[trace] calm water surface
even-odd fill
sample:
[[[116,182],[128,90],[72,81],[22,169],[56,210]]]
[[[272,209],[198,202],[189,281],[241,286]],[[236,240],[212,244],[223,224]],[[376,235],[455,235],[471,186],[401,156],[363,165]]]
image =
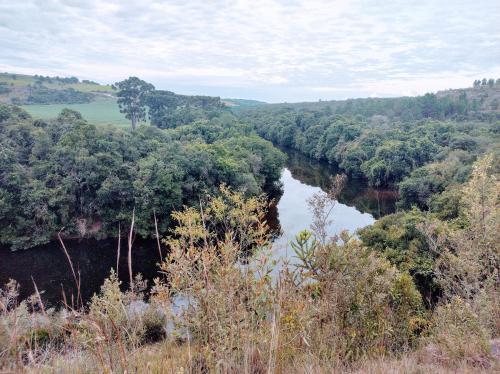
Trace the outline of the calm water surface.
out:
[[[286,167],[281,176],[281,181],[284,187],[283,194],[276,205],[275,217],[281,229],[281,234],[275,241],[273,245],[273,257],[277,260],[284,260],[293,264],[296,260],[290,243],[300,231],[310,228],[313,218],[307,202],[314,195],[328,189],[331,177],[340,172],[327,164],[313,160],[299,153],[285,150],[289,157]],[[356,180],[348,180],[346,185],[331,213],[331,222],[327,231],[330,237],[344,230],[354,233],[358,229],[374,223],[376,219],[384,215],[394,212],[397,195],[395,191],[383,190],[376,190],[367,186],[364,181]],[[272,221],[272,217],[270,226],[275,226]]]
[[[309,228],[312,218],[306,200],[328,186],[331,176],[337,173],[335,169],[294,152],[287,151],[290,157],[282,175],[283,193],[270,213],[268,220],[273,227],[281,233],[274,243],[274,257],[279,258],[285,256],[294,261],[289,243],[299,231]],[[74,281],[65,256],[59,244],[55,242],[29,250],[12,252],[5,248],[0,248],[0,284],[4,284],[10,279],[16,279],[21,287],[21,297],[26,298],[34,292],[32,276],[48,305],[57,306],[62,298],[62,289],[69,299],[71,294],[75,294]],[[331,215],[333,222],[329,229],[329,234],[333,235],[345,229],[353,232],[357,229],[373,223],[378,217],[393,212],[396,196],[392,191],[379,191],[369,188],[361,181],[349,181]],[[70,255],[81,278],[82,298],[87,301],[100,287],[112,267],[116,269],[117,241],[74,240],[65,242]],[[133,248],[133,273],[140,273],[149,281],[161,275],[158,271],[159,254],[155,240],[135,240]],[[126,243],[122,240],[119,274],[124,286],[127,286],[128,275],[126,253]],[[162,248],[165,254],[167,248]]]

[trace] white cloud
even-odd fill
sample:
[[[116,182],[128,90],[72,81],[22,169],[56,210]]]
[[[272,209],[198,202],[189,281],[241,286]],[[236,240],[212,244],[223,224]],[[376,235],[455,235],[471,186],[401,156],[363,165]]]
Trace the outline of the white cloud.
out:
[[[2,0],[0,4],[0,71],[77,76],[109,83],[134,74],[153,82],[157,87],[188,93],[241,96],[274,101],[316,100],[320,98],[336,98],[366,96],[375,92],[382,95],[399,95],[469,85],[471,79],[484,76],[500,77],[500,2],[493,0],[435,2],[431,0],[419,1],[369,1],[357,0],[207,1],[113,0],[109,1],[87,0]]]

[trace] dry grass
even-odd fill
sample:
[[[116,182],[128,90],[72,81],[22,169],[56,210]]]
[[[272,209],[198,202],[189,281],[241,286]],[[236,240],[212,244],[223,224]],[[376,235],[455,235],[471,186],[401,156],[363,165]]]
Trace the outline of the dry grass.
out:
[[[272,372],[283,374],[335,373],[372,374],[421,374],[425,373],[440,374],[483,374],[498,372],[500,366],[491,367],[487,369],[471,366],[464,362],[460,362],[451,367],[446,365],[426,361],[422,359],[422,355],[417,352],[404,354],[400,357],[384,357],[360,360],[354,367],[348,368],[335,366],[334,363],[319,363],[310,357],[297,357],[295,361],[289,365]],[[145,373],[163,373],[168,374],[209,372],[204,365],[202,360],[198,359],[199,351],[193,347],[189,348],[186,344],[179,344],[164,342],[142,347],[129,355],[129,361],[128,372]],[[33,373],[90,373],[101,372],[101,369],[85,351],[73,351],[67,354],[55,356],[47,363],[26,368],[26,372]],[[234,373],[268,373],[267,368],[254,361],[251,366],[234,368]]]

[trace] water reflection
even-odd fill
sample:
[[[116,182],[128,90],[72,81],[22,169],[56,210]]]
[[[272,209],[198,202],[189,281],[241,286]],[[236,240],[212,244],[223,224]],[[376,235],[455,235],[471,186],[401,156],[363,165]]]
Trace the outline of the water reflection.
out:
[[[5,285],[9,279],[15,279],[20,285],[20,298],[24,299],[34,292],[31,276],[41,292],[43,300],[50,306],[58,306],[62,299],[63,289],[70,304],[72,294],[76,300],[77,293],[74,279],[63,251],[57,241],[28,250],[12,252],[5,248],[0,248],[0,284]],[[103,240],[99,241],[88,239],[84,240],[67,240],[65,243],[74,266],[76,272],[80,274],[81,282],[81,296],[84,301],[89,300],[92,295],[99,290],[104,280],[110,273],[110,268],[116,268],[117,240]],[[135,240],[133,247],[132,256],[134,273],[140,273],[151,282],[153,278],[160,276],[158,268],[159,257],[156,240]],[[127,251],[122,239],[122,245],[119,266],[119,275],[125,289],[128,285]]]
[[[358,211],[370,214],[377,219],[395,211],[395,204],[398,196],[397,191],[391,190],[380,190],[369,187],[363,180],[353,179],[349,178],[345,187],[339,197],[339,202],[346,205],[355,207]],[[325,162],[321,162],[310,158],[296,151],[288,149],[282,149],[288,154],[287,169],[290,171],[293,178],[307,185],[315,187],[319,187],[323,190],[328,189],[331,176],[342,172],[333,166]]]

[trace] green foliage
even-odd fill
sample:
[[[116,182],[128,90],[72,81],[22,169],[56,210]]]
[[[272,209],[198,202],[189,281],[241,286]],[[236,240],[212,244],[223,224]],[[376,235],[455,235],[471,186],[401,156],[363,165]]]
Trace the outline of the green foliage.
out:
[[[146,112],[145,108],[148,95],[154,90],[154,86],[136,77],[129,77],[128,79],[115,83],[112,87],[118,90],[116,95],[118,98],[117,102],[120,108],[120,112],[124,113],[126,118],[131,120],[132,130],[135,130],[137,123],[146,119]]]
[[[399,269],[403,271],[407,271],[413,278],[419,290],[427,301],[434,301],[439,292],[434,273],[434,263],[439,254],[433,251],[428,244],[425,235],[420,231],[418,226],[428,220],[427,215],[418,210],[414,209],[407,212],[401,212],[383,217],[372,225],[359,230],[359,235],[364,245],[380,253]]]
[[[299,266],[308,271],[313,271],[315,267],[315,253],[318,244],[316,238],[312,237],[312,233],[306,230],[305,230],[296,235],[295,242],[291,242],[290,244],[300,262]]]
[[[252,134],[247,127],[237,125],[234,118],[223,125],[221,120],[195,123],[179,129],[167,131],[144,126],[132,133],[109,127],[97,127],[86,122],[78,112],[65,108],[55,120],[45,123],[31,120],[25,112],[13,106],[0,106],[0,112],[5,119],[0,123],[0,235],[2,243],[9,244],[16,248],[25,248],[48,242],[62,227],[66,236],[103,238],[116,235],[119,223],[123,228],[129,225],[132,208],[136,208],[136,231],[141,236],[154,235],[153,211],[158,217],[159,230],[164,233],[170,223],[170,213],[184,205],[198,205],[200,196],[207,193],[217,193],[217,187],[223,183],[235,188],[245,189],[249,195],[260,194],[263,190],[274,186],[279,179],[285,156],[267,142]],[[186,143],[186,136],[194,141]]]
[[[385,217],[360,234],[363,242],[345,232],[329,241],[316,240],[315,234],[305,231],[298,234],[292,246],[301,261],[298,268],[282,267],[274,279],[271,275],[277,270],[270,256],[272,245],[264,217],[267,205],[264,196],[246,197],[244,193],[221,186],[219,195],[209,195],[196,206],[174,212],[175,228],[165,241],[171,250],[161,266],[165,280],[156,279],[148,304],[143,301],[146,285],[138,275],[131,290],[124,292],[114,271],[87,307],[76,311],[66,308],[59,313],[45,310],[35,297],[17,304],[18,286],[13,280],[0,292],[0,369],[10,371],[59,371],[122,372],[173,371],[183,368],[196,372],[284,372],[291,371],[337,372],[356,370],[371,372],[497,372],[496,351],[499,321],[498,291],[498,183],[491,173],[493,157],[488,155],[474,164],[471,177],[461,190],[463,226],[425,222],[434,216],[415,210]],[[443,290],[436,307],[424,311],[421,297],[410,274],[426,256],[419,233],[423,235],[429,248],[440,256],[433,266]],[[157,339],[164,340],[156,345],[147,344]],[[157,136],[166,132],[152,128]],[[392,358],[392,365],[380,362]]]
[[[462,195],[460,189],[455,187],[456,188],[450,188],[437,195],[434,195],[429,203],[430,211],[435,214],[438,219],[443,220],[451,220],[459,218],[460,210],[460,202]]]
[[[116,83],[113,87],[119,90],[117,94],[120,110],[132,123],[132,129],[135,129],[137,122],[146,120],[146,105],[147,107],[150,120],[152,125],[163,129],[174,128],[189,124],[195,121],[205,119],[210,120],[219,115],[224,106],[219,97],[178,95],[170,91],[159,90],[155,90],[154,86],[136,77],[131,77],[123,81]]]
[[[405,209],[409,209],[413,206],[417,206],[419,209],[428,210],[433,206],[432,210],[442,215],[442,217],[455,218],[457,211],[451,212],[452,206],[448,207],[448,212],[441,211],[434,201],[438,199],[438,195],[446,191],[448,187],[464,183],[470,173],[471,165],[473,158],[468,152],[460,150],[456,150],[449,153],[445,160],[428,164],[415,170],[399,184],[399,190],[400,198],[398,206]],[[450,192],[447,192],[445,196],[449,196]]]
[[[147,97],[147,102],[151,124],[160,128],[176,128],[180,126],[185,125],[197,120],[206,119],[211,119],[216,116],[219,115],[224,106],[219,97],[199,96],[193,96],[179,95],[169,91],[156,90]]]
[[[302,232],[297,237],[297,242],[293,246],[302,261],[302,267],[308,271],[304,273],[306,284],[314,284],[316,298],[311,303],[310,327],[308,340],[313,345],[320,345],[319,352],[327,357],[340,356],[347,360],[357,359],[368,352],[382,353],[403,349],[411,344],[418,335],[420,325],[424,322],[421,297],[409,275],[399,272],[382,257],[364,246],[346,233],[341,234],[341,243],[332,241],[325,244],[319,244],[308,232]]]
[[[500,237],[498,226],[500,215],[498,205],[500,194],[500,185],[491,171],[493,160],[492,155],[487,155],[474,164],[471,177],[461,190],[461,213],[464,223],[462,227],[455,227],[448,224],[448,234],[445,239],[439,232],[433,232],[432,227],[426,230],[429,242],[433,244],[442,254],[435,265],[435,271],[438,275],[439,282],[444,291],[444,295],[449,298],[456,296],[472,303],[481,298],[498,298],[498,285],[500,262],[500,253],[498,249],[498,244]]]
[[[91,93],[78,91],[73,88],[59,89],[53,89],[40,85],[36,85],[29,88],[29,93],[26,99],[13,99],[13,103],[17,105],[26,104],[78,104],[91,102],[95,97],[95,95]]]
[[[494,148],[498,143],[497,124],[490,118],[469,119],[466,115],[470,105],[465,91],[456,95],[440,96],[430,94],[415,98],[349,100],[340,102],[269,105],[237,111],[238,115],[255,128],[259,135],[281,146],[293,148],[310,157],[325,160],[346,172],[350,178],[365,178],[371,186],[383,188],[399,188],[401,198],[400,207],[407,209],[414,205],[427,211],[435,194],[441,194],[449,185],[463,183],[470,171],[470,166],[478,156]]]
[[[373,225],[359,230],[359,236],[365,245],[382,253],[392,263],[400,269],[409,272],[425,298],[433,304],[438,296],[459,296],[464,299],[470,299],[484,293],[486,299],[491,298],[491,289],[497,283],[499,258],[496,244],[498,240],[498,183],[491,171],[493,156],[489,155],[479,160],[473,165],[471,178],[462,186],[453,186],[427,200],[432,213],[425,213],[415,208],[409,211],[401,212],[381,218]],[[436,176],[428,179],[429,183],[444,183],[439,178],[450,178],[456,171],[446,169],[440,165],[429,165],[428,170]],[[400,186],[408,193],[408,182]],[[425,183],[421,182],[421,190],[425,190]],[[410,182],[418,176],[414,175]]]
[[[7,122],[7,120],[10,122],[14,122],[26,120],[30,118],[30,115],[24,110],[16,106],[1,104],[0,105],[0,124],[4,123],[2,122]]]
[[[209,200],[200,210],[191,208],[175,213],[174,217],[178,223],[173,236],[167,241],[171,250],[168,259],[161,265],[169,281],[156,287],[154,301],[169,308],[175,295],[183,295],[187,303],[181,314],[173,316],[177,324],[191,333],[192,343],[200,346],[203,358],[210,368],[220,362],[243,362],[249,353],[245,348],[248,344],[267,354],[276,356],[274,365],[278,367],[300,353],[327,362],[334,360],[347,364],[367,354],[383,354],[407,348],[414,342],[425,319],[422,313],[421,298],[410,277],[394,268],[385,260],[346,233],[341,234],[342,244],[332,241],[320,243],[307,231],[299,233],[293,247],[304,262],[299,270],[283,269],[274,283],[269,276],[273,268],[267,250],[271,246],[265,223],[261,221],[265,205],[264,200],[244,199],[242,194],[223,190],[223,197]],[[248,242],[256,250],[248,265],[238,265],[241,251],[248,247]],[[224,225],[213,225],[222,221]]]

